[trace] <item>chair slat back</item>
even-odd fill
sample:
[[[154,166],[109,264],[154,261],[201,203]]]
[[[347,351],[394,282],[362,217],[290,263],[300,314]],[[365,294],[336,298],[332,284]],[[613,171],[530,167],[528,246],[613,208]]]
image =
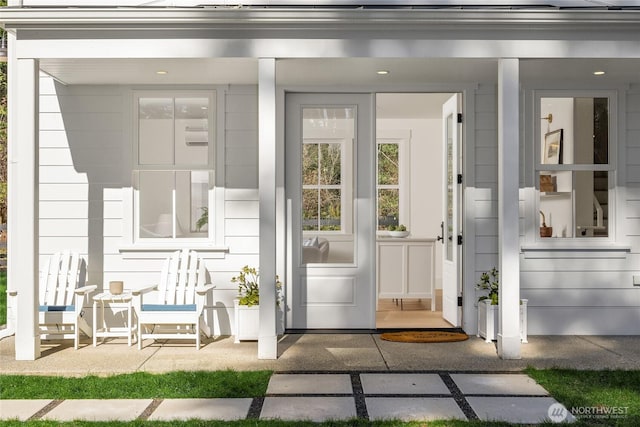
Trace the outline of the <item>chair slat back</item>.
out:
[[[58,306],[73,305],[74,290],[78,287],[84,286],[86,275],[86,266],[84,261],[77,252],[64,251],[52,254],[47,260],[42,270],[39,293],[39,301],[41,305],[54,305]]]
[[[195,303],[195,288],[199,285],[204,285],[206,278],[206,274],[204,264],[195,251],[190,251],[186,250],[174,252],[165,262],[161,274],[160,283],[158,287],[159,294],[158,303],[163,304],[176,305],[191,304]]]

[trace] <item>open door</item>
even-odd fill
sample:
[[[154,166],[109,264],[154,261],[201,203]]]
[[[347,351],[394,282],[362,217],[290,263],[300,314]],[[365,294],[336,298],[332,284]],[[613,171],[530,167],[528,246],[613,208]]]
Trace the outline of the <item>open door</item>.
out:
[[[443,104],[443,151],[444,155],[443,206],[442,235],[437,239],[442,240],[443,248],[442,266],[443,288],[443,318],[453,326],[458,328],[461,324],[461,308],[458,303],[461,292],[461,259],[462,231],[460,226],[461,198],[462,188],[460,176],[461,163],[459,153],[461,133],[461,125],[458,120],[460,108],[460,95],[456,94]]]

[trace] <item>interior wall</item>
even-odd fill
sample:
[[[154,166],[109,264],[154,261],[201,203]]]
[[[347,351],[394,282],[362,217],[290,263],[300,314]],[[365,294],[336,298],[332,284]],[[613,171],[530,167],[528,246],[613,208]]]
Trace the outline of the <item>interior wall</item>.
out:
[[[443,160],[442,151],[442,119],[427,118],[423,119],[377,119],[377,130],[401,130],[410,132],[411,138],[409,145],[410,149],[410,219],[409,223],[410,237],[419,238],[434,238],[440,234],[440,224],[442,220],[442,164]],[[442,274],[441,269],[442,245],[436,245],[435,276],[437,289],[442,287]]]

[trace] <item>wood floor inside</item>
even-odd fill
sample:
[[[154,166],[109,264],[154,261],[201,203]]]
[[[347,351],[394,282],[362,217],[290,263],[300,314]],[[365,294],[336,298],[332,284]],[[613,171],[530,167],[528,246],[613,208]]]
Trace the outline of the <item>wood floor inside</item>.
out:
[[[442,295],[441,290],[437,290],[435,295],[436,299],[436,311],[431,311],[431,299],[405,299],[401,300],[381,299],[378,302],[378,309],[376,313],[376,327],[380,329],[393,328],[450,328],[453,326],[442,318]]]

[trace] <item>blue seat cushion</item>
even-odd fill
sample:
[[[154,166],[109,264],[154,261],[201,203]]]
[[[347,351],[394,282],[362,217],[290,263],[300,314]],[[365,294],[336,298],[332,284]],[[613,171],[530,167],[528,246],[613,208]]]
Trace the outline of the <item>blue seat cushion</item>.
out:
[[[62,306],[44,305],[40,305],[39,307],[39,311],[42,312],[73,312],[75,311],[75,307],[74,305]]]
[[[161,304],[142,304],[141,308],[143,312],[144,311],[165,311],[169,312],[178,311],[196,311],[196,304],[175,305]]]

